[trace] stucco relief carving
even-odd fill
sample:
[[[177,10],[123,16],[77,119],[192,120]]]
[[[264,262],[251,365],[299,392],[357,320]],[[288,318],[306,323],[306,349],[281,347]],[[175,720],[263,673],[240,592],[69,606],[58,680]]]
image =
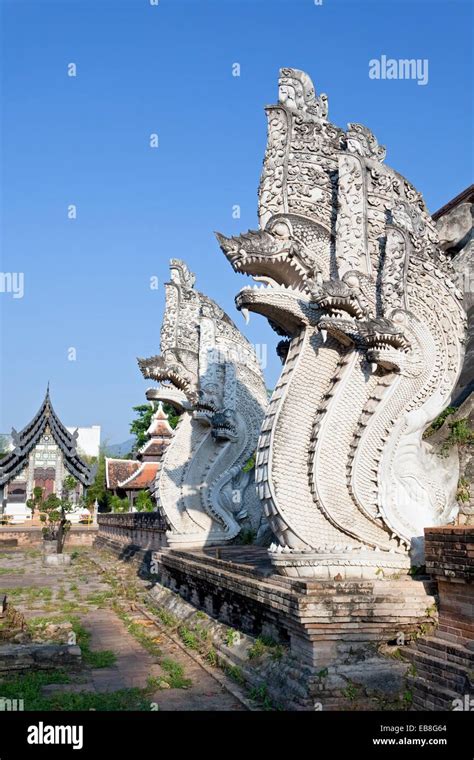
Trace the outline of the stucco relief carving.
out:
[[[194,288],[194,276],[183,261],[172,259],[170,263],[170,282],[166,284],[166,305],[161,332],[161,354],[138,362],[143,375],[159,383],[158,387],[149,389],[146,396],[151,400],[161,400],[171,404],[182,413],[174,437],[165,454],[155,485],[155,494],[158,506],[169,528],[167,536],[171,546],[198,546],[223,543],[236,537],[243,527],[253,531],[259,541],[267,527],[250,475],[242,469],[254,453],[266,403],[266,391],[261,369],[254,350],[230,319],[217,304]]]
[[[382,162],[386,152],[366,126],[350,124],[346,132],[327,121],[327,97],[318,97],[307,74],[286,68],[280,72],[279,104],[269,107],[269,136],[259,194],[260,229],[230,239],[218,234],[219,243],[235,271],[253,276],[259,284],[243,288],[236,297],[237,307],[245,313],[253,310],[265,316],[282,339],[277,349],[284,366],[263,422],[257,453],[256,479],[259,496],[277,540],[270,553],[275,566],[285,575],[323,577],[372,577],[409,568],[411,554],[419,564],[418,549],[424,526],[445,523],[455,517],[456,472],[446,470],[421,437],[425,428],[448,403],[461,367],[465,325],[461,295],[454,284],[451,263],[439,247],[436,229],[419,192],[403,177]]]

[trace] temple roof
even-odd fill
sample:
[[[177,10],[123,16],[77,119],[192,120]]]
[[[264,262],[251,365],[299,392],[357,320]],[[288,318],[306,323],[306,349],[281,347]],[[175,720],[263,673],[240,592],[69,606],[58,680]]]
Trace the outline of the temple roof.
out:
[[[463,203],[467,202],[474,203],[474,184],[471,184],[460,193],[456,196],[450,200],[444,205],[432,214],[432,218],[436,221],[437,219],[441,217],[453,208]]]
[[[113,490],[119,488],[126,490],[145,489],[151,485],[155,477],[160,464],[159,462],[141,462],[137,460],[126,460],[106,458],[106,482],[107,488]]]
[[[136,471],[140,464],[140,462],[136,460],[131,460],[117,459],[106,457],[105,460],[106,487],[113,490],[120,487],[121,482],[127,480]]]
[[[51,402],[48,384],[45,397],[40,408],[28,425],[27,425],[18,433],[13,427],[12,432],[13,450],[0,460],[0,485],[6,484],[20,472],[28,463],[28,456],[40,440],[40,439],[48,426],[55,443],[64,454],[64,462],[69,473],[85,486],[91,485],[94,478],[94,471],[78,454],[76,450],[77,440],[77,431],[71,434],[63,424],[55,412]]]
[[[113,490],[120,488],[126,490],[145,489],[152,485],[160,465],[161,460],[174,434],[160,401],[158,407],[152,417],[151,422],[147,430],[148,439],[138,452],[136,460],[106,458],[106,487]]]
[[[167,439],[173,437],[173,430],[169,424],[168,417],[163,408],[162,402],[160,400],[156,411],[153,415],[150,426],[147,430],[147,433],[150,439],[154,437],[165,438]]]

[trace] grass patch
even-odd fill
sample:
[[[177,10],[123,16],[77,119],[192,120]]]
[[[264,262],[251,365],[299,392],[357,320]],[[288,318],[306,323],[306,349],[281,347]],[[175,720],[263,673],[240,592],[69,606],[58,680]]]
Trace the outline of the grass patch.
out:
[[[28,589],[24,587],[16,587],[18,588],[4,589],[0,589],[0,594],[5,595],[9,598],[17,599],[28,593]]]
[[[205,656],[205,658],[209,665],[213,667],[219,667],[219,663],[218,656],[216,651],[212,646],[208,651]]]
[[[41,687],[50,684],[63,684],[70,683],[71,679],[67,672],[60,669],[49,672],[29,672],[19,675],[8,676],[2,679],[0,684],[1,694],[4,699],[23,699],[25,710],[39,710],[48,709],[44,706],[47,701],[41,694]]]
[[[66,684],[71,683],[71,678],[65,671],[57,670],[49,672],[33,672],[6,678],[0,682],[0,686],[2,697],[8,699],[23,699],[25,711],[87,711],[91,710],[102,711],[150,711],[150,701],[146,690],[134,688],[98,694],[94,692],[74,693],[60,693],[45,698],[41,693],[41,687],[52,684]]]
[[[153,610],[163,625],[171,628],[177,626],[178,622],[177,618],[166,610],[162,608]]]
[[[281,659],[285,652],[284,647],[270,637],[262,635],[257,638],[252,646],[248,650],[247,655],[250,660],[259,658],[266,654],[270,655],[272,659],[278,660]]]
[[[13,575],[21,575],[25,573],[25,569],[23,568],[0,568],[0,575],[4,575],[8,574]]]
[[[27,623],[28,629],[32,634],[36,633],[39,629],[43,628],[50,624],[59,624],[67,622],[73,624],[77,620],[65,615],[57,615],[55,616],[37,616],[30,619]]]
[[[232,647],[238,642],[240,637],[238,632],[232,628],[227,628],[225,635],[225,643],[227,647]]]
[[[94,669],[110,667],[116,662],[116,654],[110,650],[98,650],[100,651],[91,650],[90,645],[91,633],[84,628],[80,622],[75,619],[72,623],[77,643],[80,647],[82,652],[83,660],[87,665]]]
[[[99,607],[105,607],[110,600],[114,598],[114,593],[111,591],[105,591],[99,592],[92,593],[86,596],[85,601],[89,604]]]
[[[118,604],[114,604],[114,609],[116,613],[126,625],[129,632],[150,654],[154,655],[162,668],[167,674],[166,680],[169,684],[171,688],[187,689],[192,685],[192,681],[184,676],[184,669],[182,665],[168,657],[163,657],[160,648],[147,633],[145,628],[141,625],[130,620],[129,616],[122,610]]]
[[[253,700],[259,703],[263,710],[271,710],[275,709],[273,704],[268,694],[268,688],[266,684],[261,684],[260,686],[251,688],[249,692],[249,697]]]
[[[224,664],[223,667],[224,672],[234,681],[240,685],[245,685],[245,677],[241,669],[237,665],[232,665]]]
[[[169,658],[165,657],[160,660],[160,665],[167,674],[166,680],[169,684],[171,688],[186,689],[192,685],[192,681],[184,676],[184,669],[181,664]]]
[[[346,688],[342,690],[342,693],[348,700],[353,701],[358,698],[359,692],[359,687],[352,683],[349,683],[347,687]]]
[[[180,625],[178,628],[179,635],[186,647],[195,650],[199,650],[199,642],[196,634],[192,631],[185,625]]]
[[[27,593],[29,600],[38,600],[51,601],[53,597],[53,593],[52,589],[48,588],[28,588]]]
[[[83,610],[83,606],[76,601],[64,601],[58,606],[58,610],[63,613],[68,613],[79,612]]]
[[[37,558],[41,556],[42,554],[41,550],[33,549],[31,549],[24,552],[24,555],[29,558]]]

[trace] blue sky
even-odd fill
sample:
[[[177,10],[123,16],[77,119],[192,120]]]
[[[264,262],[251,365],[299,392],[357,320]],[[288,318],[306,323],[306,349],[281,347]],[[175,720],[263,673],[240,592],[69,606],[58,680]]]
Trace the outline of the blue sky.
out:
[[[234,306],[233,297],[246,280],[233,273],[213,237],[213,229],[231,235],[257,226],[256,192],[266,140],[264,105],[276,102],[278,70],[284,65],[308,71],[318,92],[328,93],[330,120],[344,128],[349,121],[365,123],[388,149],[386,162],[404,175],[422,192],[432,212],[472,182],[472,69],[469,58],[472,4],[458,0],[421,2],[353,2],[300,0],[162,0],[154,7],[146,0],[1,1],[2,67],[1,272],[24,272],[24,298],[14,299],[11,293],[0,293],[1,325],[1,432],[27,424],[41,402],[48,379],[51,383],[53,403],[66,425],[100,424],[110,443],[127,439],[132,406],[143,402],[146,386],[134,359],[158,352],[164,289],[150,290],[150,276],[166,282],[169,257],[183,257],[197,274],[197,287],[220,303],[254,343],[268,343],[267,385],[272,388],[281,368],[273,349],[279,339],[257,314],[247,327]],[[429,59],[429,81],[425,87],[411,81],[369,79],[369,60],[381,57]],[[67,220],[68,204],[77,204],[77,220]],[[149,148],[150,133],[159,134],[159,149]],[[67,77],[67,65],[77,65],[77,77]],[[232,77],[232,63],[241,65],[241,77]],[[241,219],[232,219],[232,206],[241,206]],[[76,350],[76,361],[67,360],[70,347]]]

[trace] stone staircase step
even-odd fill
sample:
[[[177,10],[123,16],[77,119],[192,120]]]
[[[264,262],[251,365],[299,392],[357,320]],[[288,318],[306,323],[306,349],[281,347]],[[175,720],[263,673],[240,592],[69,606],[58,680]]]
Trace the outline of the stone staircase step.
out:
[[[450,642],[437,636],[433,636],[420,639],[417,643],[416,649],[429,653],[439,652],[436,656],[441,657],[456,658],[460,665],[466,663],[466,666],[474,667],[474,652],[462,645]]]
[[[429,711],[436,710],[448,711],[452,710],[456,700],[462,699],[462,695],[451,689],[445,687],[441,687],[437,682],[432,682],[424,678],[417,676],[408,676],[407,683],[413,694],[413,708],[417,710]]]

